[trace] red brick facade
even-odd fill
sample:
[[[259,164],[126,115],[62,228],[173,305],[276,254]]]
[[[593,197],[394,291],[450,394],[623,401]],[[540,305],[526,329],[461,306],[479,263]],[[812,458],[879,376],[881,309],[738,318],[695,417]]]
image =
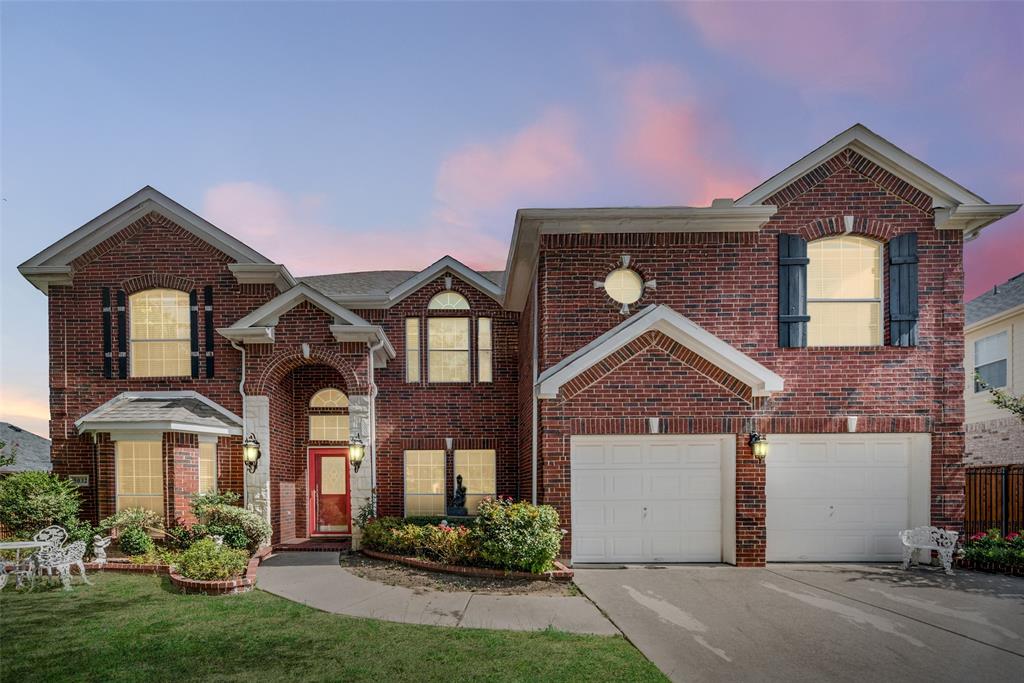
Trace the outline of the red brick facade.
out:
[[[759,232],[561,234],[541,236],[535,285],[522,314],[510,311],[461,277],[440,275],[388,308],[352,310],[371,324],[383,327],[397,357],[372,373],[376,387],[376,465],[379,515],[404,513],[404,453],[411,449],[445,449],[449,437],[455,450],[488,448],[497,451],[497,493],[527,500],[536,484],[539,500],[557,507],[565,530],[571,530],[569,445],[572,435],[647,433],[647,418],[660,417],[663,434],[733,434],[736,438],[737,560],[740,565],[762,565],[765,557],[765,467],[753,458],[746,440],[747,433],[833,433],[846,431],[846,415],[860,416],[858,431],[931,433],[931,511],[934,524],[960,527],[963,495],[963,286],[961,233],[936,230],[929,197],[853,152],[845,150],[766,200],[780,210]],[[214,328],[228,327],[279,294],[272,284],[240,284],[228,267],[233,259],[160,215],[152,212],[75,260],[73,283],[49,288],[52,458],[56,473],[90,475],[90,486],[83,490],[86,511],[95,521],[114,512],[115,447],[108,434],[77,435],[73,422],[123,391],[194,390],[241,416],[242,355],[226,338],[214,333],[214,377],[201,362],[199,378],[117,379],[103,377],[102,288],[130,293],[157,286],[199,292],[212,285]],[[843,232],[849,215],[854,216],[853,232],[883,242],[908,232],[918,233],[920,314],[917,347],[831,348],[778,348],[777,234],[799,234],[810,240]],[[319,444],[308,440],[309,398],[321,388],[336,387],[358,402],[363,416],[371,393],[368,347],[363,343],[339,343],[331,332],[332,316],[307,301],[281,315],[274,326],[274,343],[245,346],[245,393],[269,398],[270,508],[275,543],[307,536],[308,448]],[[538,481],[533,481],[534,377],[623,321],[619,309],[595,283],[617,266],[625,253],[645,280],[658,280],[636,305],[665,304],[784,378],[785,389],[767,399],[753,397],[749,386],[660,333],[645,334],[563,386],[559,397],[538,401]],[[426,319],[433,316],[469,317],[473,379],[466,384],[432,384],[427,381]],[[174,433],[163,436],[166,519],[189,518],[188,498],[198,487],[198,436]],[[218,439],[218,488],[243,491],[240,435]],[[477,318],[492,319],[493,382],[478,382]],[[406,381],[405,319],[420,319],[420,381]],[[448,286],[468,299],[469,311],[427,311],[428,301]],[[454,475],[451,453],[447,455],[445,489],[450,492]],[[199,315],[200,358],[205,357],[206,322]],[[562,553],[570,556],[572,537],[566,534]],[[536,368],[532,356],[535,336],[539,358]]]

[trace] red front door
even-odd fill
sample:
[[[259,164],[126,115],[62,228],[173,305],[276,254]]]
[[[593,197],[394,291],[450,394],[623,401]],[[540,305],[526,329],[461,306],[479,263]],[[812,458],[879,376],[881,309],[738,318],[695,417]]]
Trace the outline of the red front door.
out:
[[[308,509],[309,529],[310,535],[335,535],[351,533],[350,488],[348,465],[348,450],[343,448],[317,448],[309,450],[310,496]]]

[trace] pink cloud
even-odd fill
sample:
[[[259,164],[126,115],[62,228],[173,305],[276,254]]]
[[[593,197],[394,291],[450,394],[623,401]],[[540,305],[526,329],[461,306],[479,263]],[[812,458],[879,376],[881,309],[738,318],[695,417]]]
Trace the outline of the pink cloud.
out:
[[[44,390],[40,395],[26,387],[7,385],[0,388],[0,420],[10,423],[37,434],[48,438],[49,430],[49,407]]]
[[[1024,213],[1018,212],[984,230],[978,238],[965,244],[964,251],[965,286],[965,300],[973,299],[993,287],[1024,271]]]
[[[793,80],[799,85],[832,91],[893,91],[908,82],[916,53],[922,48],[921,42],[913,40],[912,31],[920,26],[922,16],[933,9],[905,3],[874,4],[870,3],[725,3],[696,2],[675,5],[682,18],[697,28],[705,42],[723,52],[742,58],[771,77]]]
[[[425,226],[413,226],[407,231],[383,229],[378,226],[359,227],[338,225],[327,218],[325,197],[313,194],[292,195],[265,184],[250,182],[229,182],[212,187],[205,194],[202,214],[210,221],[277,262],[283,263],[297,275],[384,269],[420,269],[447,254],[477,269],[500,268],[504,261],[507,244],[480,231],[432,220]]]
[[[669,202],[705,205],[719,197],[738,198],[756,184],[756,177],[741,163],[731,161],[739,156],[733,151],[729,131],[694,93],[687,77],[676,68],[660,65],[650,65],[627,73],[623,78],[624,126],[618,143],[618,154],[625,166],[658,189]]]
[[[478,225],[481,221],[499,216],[499,220],[511,222],[511,212],[516,208],[546,202],[558,202],[569,191],[580,186],[588,176],[588,168],[578,144],[578,125],[575,117],[565,110],[556,108],[548,111],[535,122],[507,137],[492,141],[471,143],[457,150],[441,161],[436,180],[436,196],[440,204],[435,216],[457,225]]]

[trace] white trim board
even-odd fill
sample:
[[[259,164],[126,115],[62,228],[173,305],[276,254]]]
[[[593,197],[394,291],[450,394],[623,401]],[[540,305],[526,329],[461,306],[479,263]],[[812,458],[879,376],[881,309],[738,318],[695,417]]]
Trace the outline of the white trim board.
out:
[[[536,388],[538,397],[544,399],[556,398],[562,386],[648,331],[660,332],[711,362],[749,386],[754,397],[766,396],[783,390],[783,378],[719,338],[697,325],[668,306],[652,304],[540,374]]]

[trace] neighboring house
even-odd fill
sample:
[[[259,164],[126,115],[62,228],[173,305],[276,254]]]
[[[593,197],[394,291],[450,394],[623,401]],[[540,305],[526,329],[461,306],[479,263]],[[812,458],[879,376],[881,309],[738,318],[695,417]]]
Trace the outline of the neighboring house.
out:
[[[4,454],[15,452],[15,461],[12,465],[0,466],[0,475],[13,472],[32,471],[51,471],[50,440],[6,422],[0,422],[0,441],[5,443]]]
[[[1024,272],[967,303],[965,325],[965,361],[966,447],[964,461],[966,465],[1000,465],[1024,463],[1024,422],[1009,412],[992,405],[990,393],[982,385],[1005,389],[1015,395],[1024,394]],[[976,373],[984,382],[975,381]]]
[[[497,494],[554,505],[565,527],[562,555],[576,562],[721,561],[756,567],[768,560],[879,560],[899,557],[896,530],[921,523],[960,527],[963,501],[963,239],[1020,207],[987,202],[858,124],[834,138],[737,200],[716,200],[708,207],[519,210],[505,271],[480,273],[447,256],[422,271],[349,273],[299,278],[155,190],[146,187],[21,265],[20,271],[49,297],[52,434],[57,472],[92,474],[86,508],[100,518],[123,506],[148,505],[170,520],[188,517],[188,496],[213,487],[238,491],[272,521],[274,541],[349,535],[354,514],[376,487],[379,515],[444,514],[458,475],[464,477],[471,512],[481,497]],[[251,474],[242,467],[242,440],[251,431],[263,454]],[[357,435],[368,453],[358,473],[346,463]],[[750,434],[769,436],[767,461],[754,458]]]

